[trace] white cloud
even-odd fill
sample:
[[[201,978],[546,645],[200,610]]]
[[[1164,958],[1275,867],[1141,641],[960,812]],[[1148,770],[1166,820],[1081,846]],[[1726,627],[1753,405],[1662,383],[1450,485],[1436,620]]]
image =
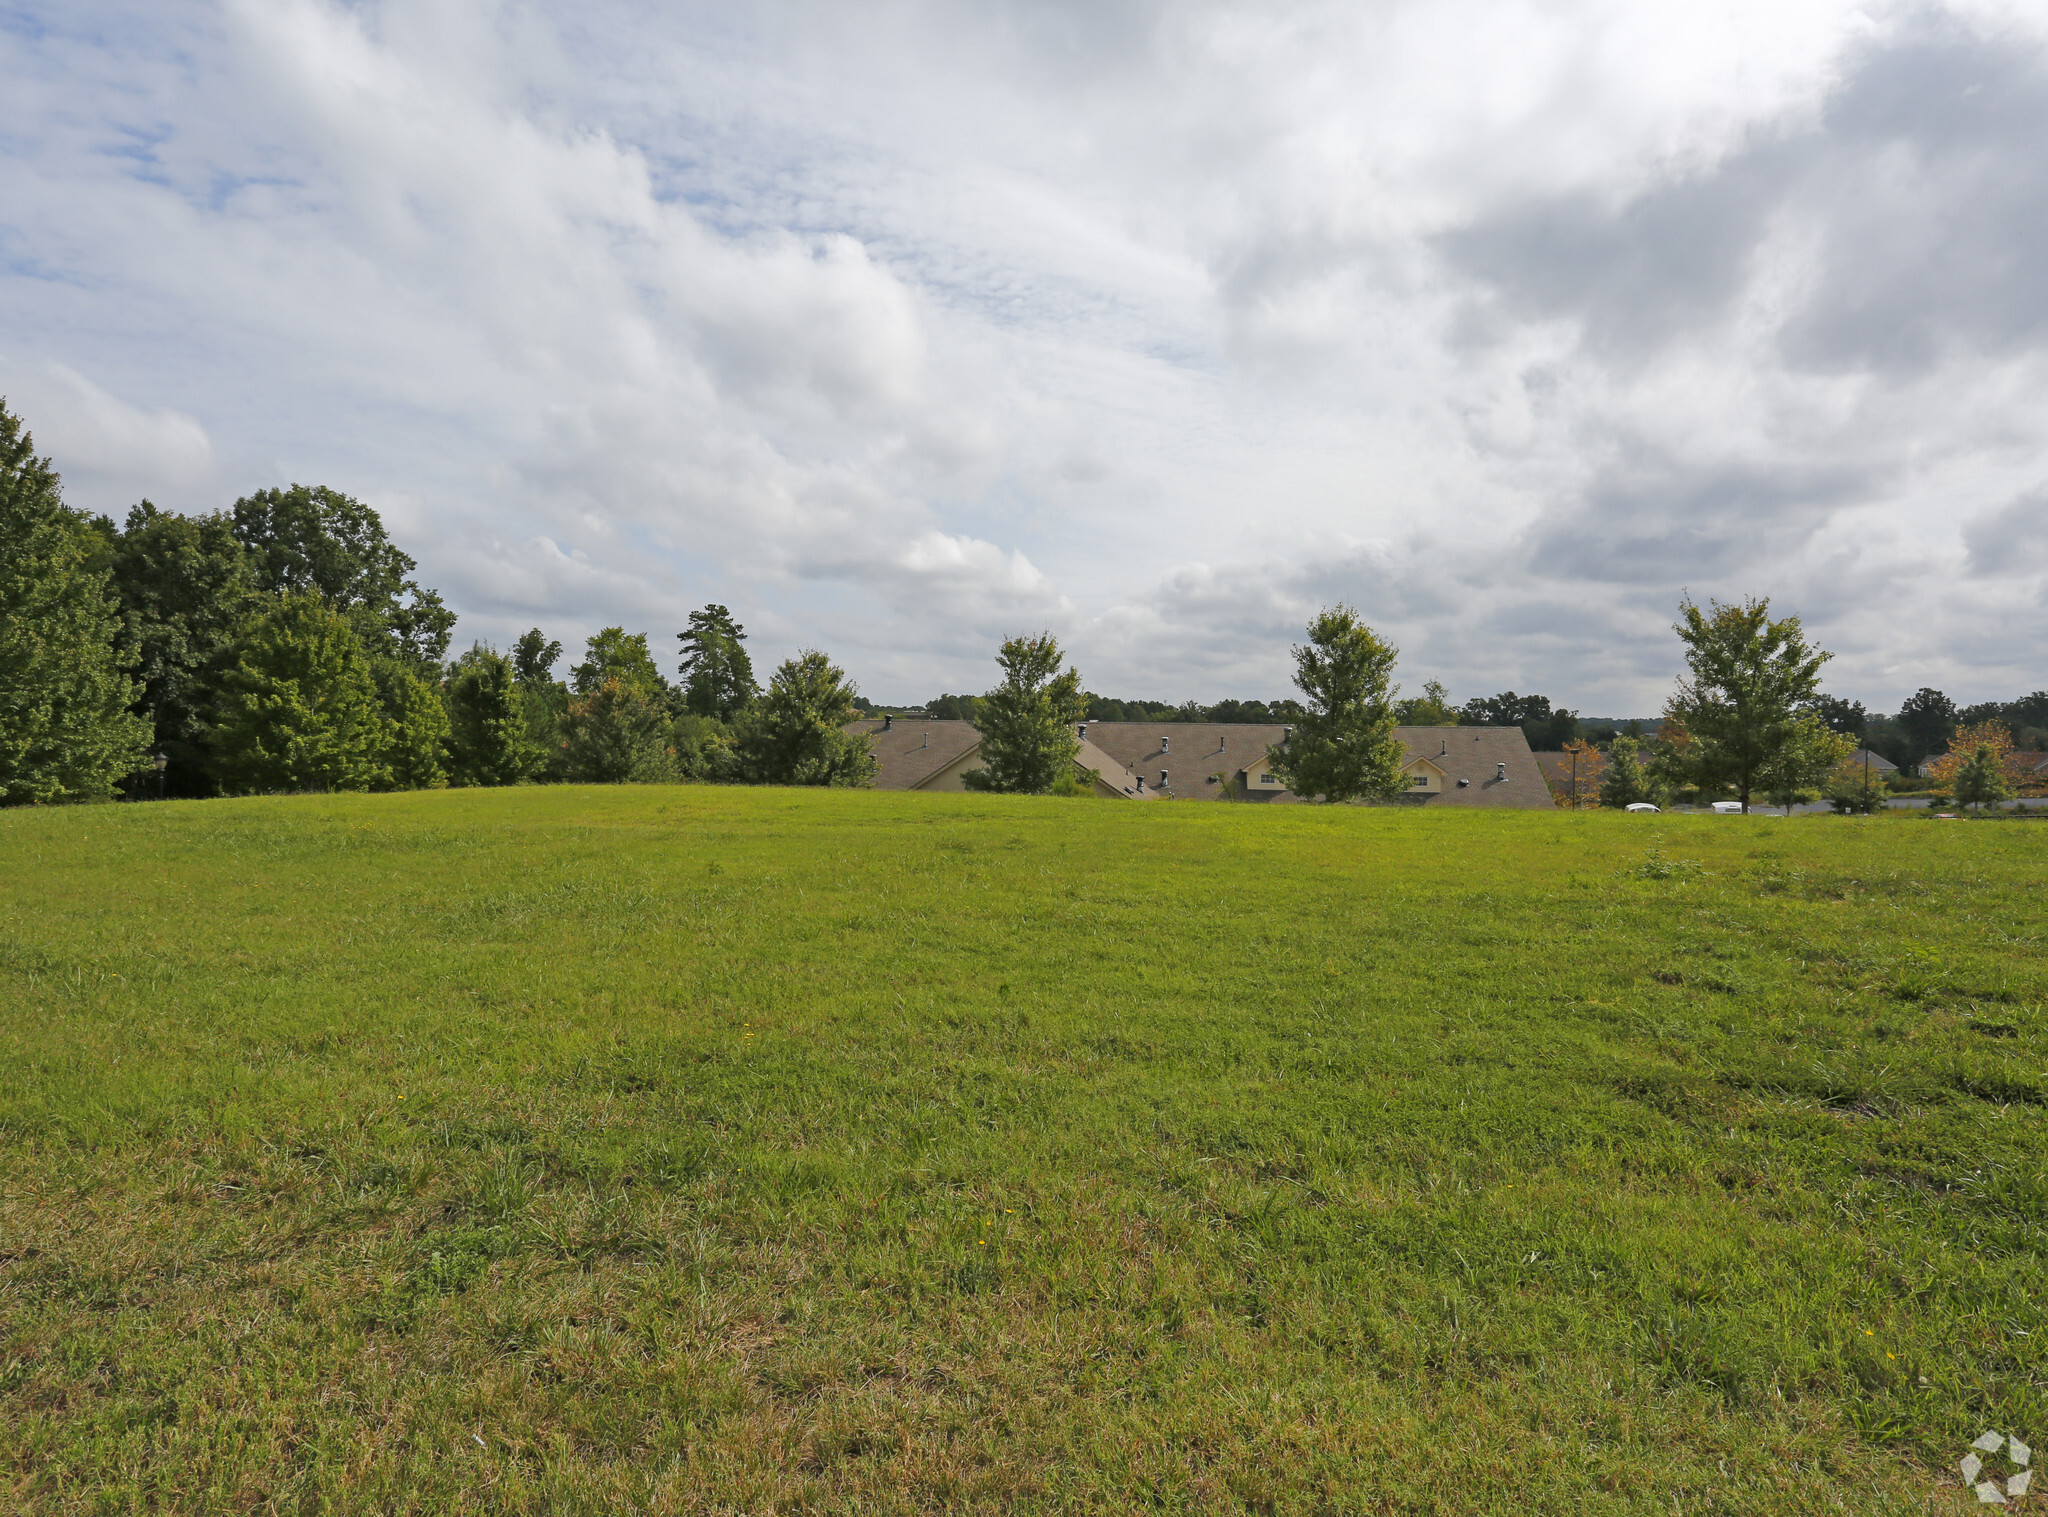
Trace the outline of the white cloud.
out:
[[[662,6],[544,0],[234,0],[185,10],[88,0],[0,19],[0,280],[13,396],[85,505],[214,507],[263,484],[319,479],[376,503],[475,635],[503,639],[536,622],[568,641],[622,620],[664,643],[690,607],[717,598],[742,615],[765,656],[824,645],[880,696],[974,687],[1001,632],[1054,627],[1099,689],[1170,697],[1278,694],[1301,621],[1327,599],[1354,599],[1404,646],[1407,681],[1536,690],[1611,713],[1652,708],[1676,660],[1666,629],[1677,593],[1772,592],[1843,650],[1838,681],[1880,706],[1932,678],[1978,698],[2030,677],[2010,653],[2048,629],[2028,510],[2048,472],[2048,314],[2025,258],[2048,191],[2035,148],[2048,111],[2039,14],[1999,0],[1947,8],[1753,0],[1706,8],[1609,0],[1383,0],[1379,4],[1119,3]]]
[[[15,413],[28,418],[37,453],[55,459],[76,492],[109,499],[146,493],[150,488],[180,488],[210,479],[215,461],[207,431],[192,416],[168,407],[149,411],[127,403],[64,364],[49,360],[19,366],[0,354],[0,392]]]

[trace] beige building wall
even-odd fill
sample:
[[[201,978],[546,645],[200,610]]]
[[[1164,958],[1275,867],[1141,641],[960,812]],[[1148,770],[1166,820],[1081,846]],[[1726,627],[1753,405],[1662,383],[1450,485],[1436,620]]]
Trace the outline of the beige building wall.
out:
[[[963,774],[981,766],[978,744],[914,787],[919,790],[932,791],[966,791]]]

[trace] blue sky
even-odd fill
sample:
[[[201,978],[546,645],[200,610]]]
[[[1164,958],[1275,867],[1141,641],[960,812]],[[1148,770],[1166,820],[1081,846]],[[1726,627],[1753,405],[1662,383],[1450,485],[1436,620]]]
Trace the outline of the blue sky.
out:
[[[1291,640],[1317,605],[1348,599],[1403,646],[1402,680],[1442,679],[1460,696],[1515,687],[1608,714],[1656,710],[1678,665],[1669,625],[1678,596],[1770,595],[1837,652],[1830,685],[1883,709],[1925,683],[1970,701],[2048,685],[2048,273],[2048,26],[2038,6],[1423,0],[1406,4],[756,4],[0,2],[0,385],[84,506],[118,515],[136,500],[206,511],[270,483],[325,482],[375,504],[474,637],[502,642],[536,624],[569,643],[614,622],[667,645],[694,605],[731,605],[768,659],[821,645],[883,700],[986,686],[1004,633],[1053,628],[1098,691],[1176,699],[1282,694]]]

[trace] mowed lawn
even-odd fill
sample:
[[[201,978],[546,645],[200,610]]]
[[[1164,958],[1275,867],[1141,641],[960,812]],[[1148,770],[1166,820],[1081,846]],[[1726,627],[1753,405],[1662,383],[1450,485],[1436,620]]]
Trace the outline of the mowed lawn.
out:
[[[622,786],[0,812],[0,1508],[31,1513],[1277,1512],[1907,1512],[1975,1509],[1953,1465],[1986,1426],[2048,1444],[2046,825],[1472,813]]]

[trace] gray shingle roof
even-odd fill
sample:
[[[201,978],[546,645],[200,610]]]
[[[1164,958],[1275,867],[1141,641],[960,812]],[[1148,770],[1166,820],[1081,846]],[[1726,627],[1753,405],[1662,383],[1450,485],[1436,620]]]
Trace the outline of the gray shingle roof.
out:
[[[1285,730],[1281,725],[1090,722],[1080,760],[1121,790],[1131,783],[1119,770],[1144,779],[1147,797],[1206,800],[1222,799],[1223,781],[1264,765],[1268,749],[1281,743]],[[1425,755],[1446,772],[1442,793],[1407,798],[1412,805],[1552,809],[1551,796],[1519,727],[1397,727],[1396,733],[1411,755]],[[851,730],[869,733],[880,765],[876,788],[914,789],[979,744],[979,733],[969,722],[901,718],[887,732],[879,719],[854,723]],[[1244,797],[1261,802],[1290,803],[1299,798],[1283,792]]]
[[[1264,764],[1268,748],[1279,745],[1286,729],[1278,724],[1134,723],[1091,722],[1087,739],[1157,787],[1164,769],[1169,793],[1179,799],[1220,799],[1223,785],[1209,776],[1231,777]],[[1408,798],[1412,804],[1460,807],[1472,806],[1553,809],[1553,801],[1520,727],[1397,727],[1396,734],[1412,756],[1427,756],[1445,771],[1445,788],[1440,794]],[[1270,798],[1283,803],[1299,799],[1284,792]],[[1504,763],[1507,779],[1499,778]]]
[[[912,789],[980,743],[980,735],[971,722],[898,718],[887,732],[881,719],[853,723],[849,730],[871,734],[872,750],[881,764],[875,782],[877,788],[903,790]]]

